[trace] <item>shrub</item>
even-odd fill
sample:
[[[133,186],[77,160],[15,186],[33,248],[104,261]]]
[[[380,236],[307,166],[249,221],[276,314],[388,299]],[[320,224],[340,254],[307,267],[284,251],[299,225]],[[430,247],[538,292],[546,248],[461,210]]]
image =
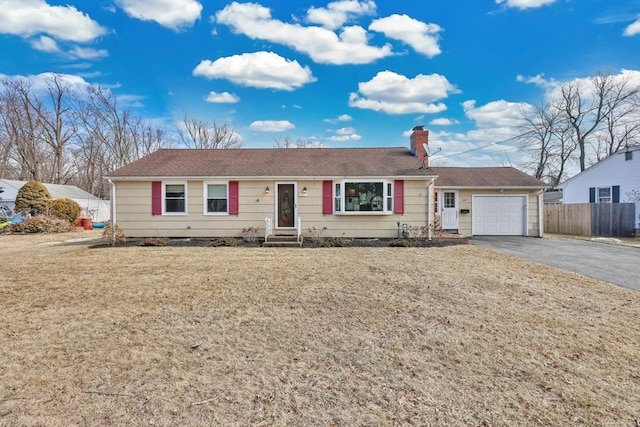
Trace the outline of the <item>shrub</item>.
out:
[[[14,210],[17,212],[38,214],[46,212],[48,201],[52,198],[46,187],[40,182],[31,180],[20,188],[16,196],[15,206]]]
[[[405,238],[399,238],[390,242],[389,246],[394,247],[414,247],[416,246],[415,242],[409,239]]]
[[[71,199],[65,198],[55,199],[49,201],[48,206],[48,213],[60,219],[67,220],[70,224],[75,224],[82,210],[81,206],[75,201]]]
[[[241,232],[243,237],[246,241],[251,243],[256,241],[256,237],[259,232],[259,228],[257,227],[245,227],[247,228],[243,228]]]
[[[152,246],[156,247],[163,246],[167,246],[169,242],[165,239],[159,238],[148,238],[141,240],[139,243],[140,246]]]
[[[311,235],[311,239],[315,244],[324,245],[324,239],[323,235],[324,233],[328,228],[325,226],[321,228],[317,228],[314,226],[310,228],[309,227],[308,231]]]
[[[226,237],[222,238],[217,238],[210,241],[207,245],[207,247],[231,247],[240,246],[241,241],[240,240],[233,237]]]
[[[110,223],[103,231],[102,238],[108,241],[112,246],[118,243],[122,244],[126,243],[126,239],[125,234],[123,229],[116,224],[114,228]]]
[[[21,223],[10,225],[10,232],[23,233],[59,233],[71,231],[73,227],[69,222],[65,220],[44,215],[40,215],[28,218]]]

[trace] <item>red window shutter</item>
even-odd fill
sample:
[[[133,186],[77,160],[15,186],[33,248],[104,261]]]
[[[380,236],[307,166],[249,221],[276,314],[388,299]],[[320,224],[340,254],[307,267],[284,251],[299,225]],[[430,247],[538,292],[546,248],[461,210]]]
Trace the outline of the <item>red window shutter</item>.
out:
[[[239,181],[229,181],[228,187],[229,195],[229,215],[239,215]]]
[[[404,180],[395,180],[394,183],[394,214],[404,214]]]
[[[152,215],[162,215],[162,183],[159,181],[152,181]]]
[[[323,214],[327,215],[331,215],[333,212],[333,181],[323,181],[322,206],[322,210]]]

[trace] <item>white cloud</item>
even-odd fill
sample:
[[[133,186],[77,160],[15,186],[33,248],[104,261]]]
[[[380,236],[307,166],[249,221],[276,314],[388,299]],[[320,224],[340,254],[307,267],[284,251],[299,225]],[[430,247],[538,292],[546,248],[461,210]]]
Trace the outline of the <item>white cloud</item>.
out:
[[[518,75],[516,77],[516,81],[523,83],[530,84],[537,86],[547,91],[552,90],[558,87],[558,83],[554,78],[549,79],[545,79],[543,74],[538,74],[538,75],[527,77],[528,76]]]
[[[341,135],[350,135],[354,133],[355,131],[356,130],[352,127],[343,127],[345,128],[341,128],[335,131],[336,134]]]
[[[389,71],[381,71],[374,78],[367,82],[358,83],[358,93],[351,93],[349,99],[349,105],[353,107],[385,112],[389,114],[424,113],[437,113],[446,110],[446,106],[442,103],[435,104],[434,102],[447,97],[449,93],[459,93],[459,90],[444,77],[438,74],[424,75],[420,74],[411,80],[405,76]]]
[[[536,8],[551,4],[557,0],[495,0],[496,4],[504,4],[506,7],[517,8],[522,10],[532,8]]]
[[[43,35],[36,39],[31,39],[31,46],[35,49],[43,52],[47,52],[51,53],[60,52],[60,48],[58,47],[57,42],[53,39],[47,36]]]
[[[57,39],[78,42],[89,42],[108,32],[85,13],[79,11],[73,6],[51,6],[43,0],[3,0],[0,10],[0,33],[17,35],[23,37],[28,37],[44,33]]]
[[[240,98],[234,94],[227,92],[218,93],[213,91],[211,91],[208,95],[205,100],[211,103],[236,103],[240,101]]]
[[[452,125],[459,124],[459,121],[455,120],[456,119],[442,118],[438,118],[429,122],[430,125],[439,126],[450,126]]]
[[[145,21],[154,21],[163,26],[176,31],[186,27],[191,27],[200,16],[202,10],[202,6],[197,0],[116,0],[117,5],[125,11],[130,17]]]
[[[438,24],[428,24],[417,20],[405,15],[392,14],[391,16],[375,20],[369,25],[369,30],[384,33],[387,37],[401,41],[409,45],[417,52],[425,55],[431,58],[441,53],[441,50],[438,44],[438,36],[442,29]]]
[[[343,26],[348,21],[353,18],[366,15],[374,15],[376,11],[376,5],[374,1],[369,0],[365,1],[349,0],[343,0],[329,3],[326,8],[319,8],[311,7],[307,12],[307,21],[313,23],[319,24],[328,29],[334,30]]]
[[[345,122],[353,120],[353,119],[350,115],[346,114],[342,114],[336,118],[325,119],[323,120],[324,122],[334,124],[340,122]]]
[[[85,59],[90,60],[103,58],[108,56],[108,51],[104,49],[98,49],[78,47],[74,47],[68,52],[72,57],[80,59]]]
[[[309,67],[303,67],[296,61],[288,60],[272,52],[263,52],[248,53],[220,58],[214,61],[204,60],[193,70],[193,75],[200,76],[210,79],[226,79],[240,85],[261,88],[277,89],[291,91],[315,80]]]
[[[563,83],[559,82],[552,86],[546,87],[546,92],[545,94],[547,102],[552,103],[561,99],[561,84],[569,84],[579,89],[584,100],[594,96],[593,91],[592,77],[576,78]],[[640,70],[631,70],[623,69],[617,74],[612,74],[608,77],[616,84],[625,84],[629,87],[633,86],[640,87]]]
[[[31,84],[31,89],[37,93],[46,93],[49,86],[55,77],[60,84],[72,91],[80,93],[84,92],[90,84],[81,77],[76,75],[46,72],[41,74],[24,76],[20,75],[7,76],[7,75],[0,74],[0,78],[4,78],[22,80],[28,80]]]
[[[295,128],[295,125],[290,122],[286,120],[271,121],[269,120],[263,120],[259,121],[255,121],[250,124],[250,128],[255,131],[264,132],[281,132],[293,129]]]
[[[623,33],[624,36],[630,37],[635,35],[640,34],[640,18],[639,18],[631,24],[626,27]]]
[[[289,24],[272,18],[270,9],[255,3],[241,3],[233,2],[215,15],[215,22],[229,26],[234,32],[243,34],[252,39],[264,40],[289,46],[297,51],[309,55],[316,63],[341,64],[362,64],[369,63],[392,54],[390,46],[377,47],[368,45],[367,33],[363,28],[356,26],[346,27],[338,34],[325,28],[317,27],[307,27],[297,24]]]
[[[469,100],[462,103],[466,116],[475,121],[478,128],[511,128],[519,126],[523,123],[523,112],[528,112],[532,107],[526,103],[516,103],[503,100],[495,101],[490,102],[480,107],[476,107],[476,100]]]
[[[357,133],[353,127],[345,127],[332,131],[336,135],[326,138],[329,140],[334,142],[357,141],[363,138]]]
[[[340,135],[332,136],[327,138],[329,141],[336,142],[357,141],[361,139],[361,136],[357,134],[354,134],[350,135]]]

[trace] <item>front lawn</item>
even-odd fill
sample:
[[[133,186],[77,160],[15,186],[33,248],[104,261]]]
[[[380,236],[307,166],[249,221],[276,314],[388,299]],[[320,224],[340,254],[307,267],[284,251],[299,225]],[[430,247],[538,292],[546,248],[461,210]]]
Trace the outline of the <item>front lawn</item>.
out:
[[[1,235],[2,264],[0,282],[0,425],[194,425],[409,425],[468,426],[609,425],[633,427],[640,418],[640,294],[469,244],[438,248],[334,248],[296,249],[181,247],[129,247],[92,249],[82,243],[52,245],[45,241],[61,237]]]

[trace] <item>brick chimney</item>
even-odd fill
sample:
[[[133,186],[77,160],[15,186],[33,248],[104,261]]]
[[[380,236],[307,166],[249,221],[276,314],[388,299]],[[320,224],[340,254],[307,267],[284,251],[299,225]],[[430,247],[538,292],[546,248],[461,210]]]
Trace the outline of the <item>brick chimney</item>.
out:
[[[428,157],[425,156],[425,150],[423,144],[428,144],[428,139],[429,131],[424,130],[424,126],[415,126],[412,130],[410,137],[410,149],[411,153],[420,158],[425,160],[424,166],[428,168]]]

